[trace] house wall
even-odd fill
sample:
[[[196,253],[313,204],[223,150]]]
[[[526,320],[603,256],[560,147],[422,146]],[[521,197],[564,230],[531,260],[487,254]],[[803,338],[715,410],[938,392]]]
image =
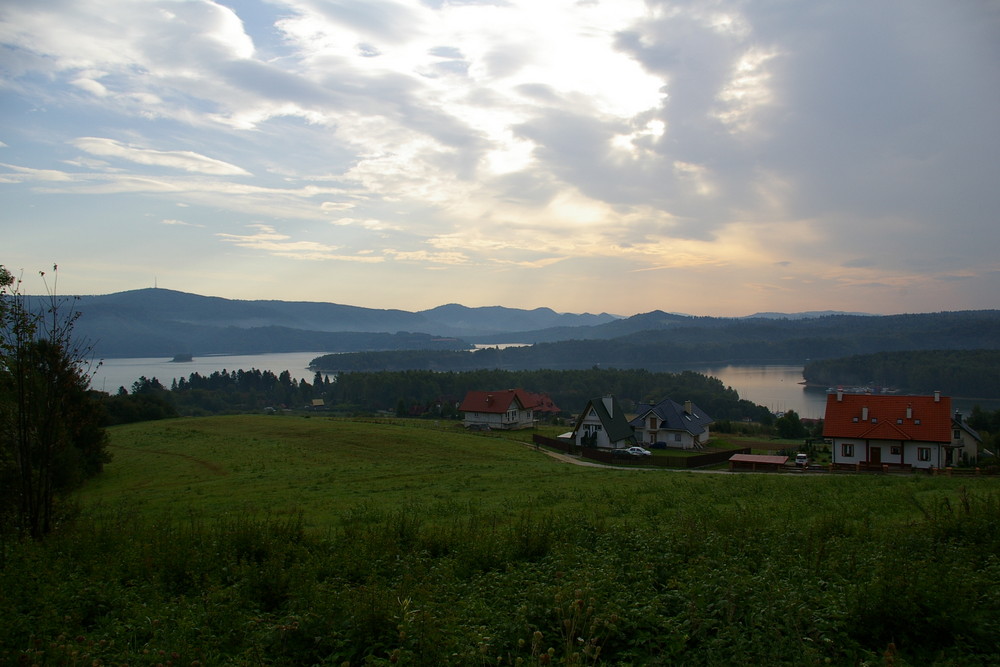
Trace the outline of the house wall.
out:
[[[956,464],[962,464],[963,458],[968,460],[969,464],[974,464],[978,462],[979,452],[979,442],[969,433],[959,428],[953,430],[959,435],[955,439],[956,443],[961,443],[962,448],[955,450]]]
[[[693,449],[708,442],[709,438],[709,431],[707,427],[702,434],[695,436],[689,432],[664,429],[648,429],[648,416],[643,421],[643,427],[634,428],[637,441],[648,446],[660,441],[665,442],[668,448]]]
[[[466,426],[473,424],[482,424],[490,426],[490,428],[502,428],[502,415],[497,413],[465,412],[463,423]]]
[[[906,442],[839,438],[833,438],[833,442],[831,455],[833,463],[853,463],[874,461],[875,447],[879,449],[879,462],[887,464],[907,464],[915,468],[929,469],[945,467],[944,456],[944,448],[937,443],[910,441]],[[853,450],[850,454],[845,453],[844,445],[852,446]],[[921,459],[923,449],[927,458]]]
[[[465,412],[463,422],[466,427],[472,424],[483,424],[488,426],[492,429],[514,429],[530,427],[534,425],[533,410],[524,410],[514,409],[503,413]]]
[[[945,459],[946,448],[937,443],[917,442],[907,443],[905,451],[906,462],[911,464],[916,468],[942,468],[947,467]],[[919,460],[919,449],[929,449],[929,460]]]
[[[622,447],[621,443],[616,444],[611,442],[607,432],[596,413],[591,409],[581,422],[575,437],[575,444],[579,446],[591,446],[598,448],[611,448]],[[597,437],[592,446],[584,442],[584,437],[596,432]]]
[[[592,446],[600,448],[607,448],[611,447],[610,440],[600,420],[594,411],[591,409],[581,422],[576,434],[576,444],[579,446]],[[596,432],[597,436],[592,445],[589,443],[589,436]],[[585,438],[588,438],[585,444]]]

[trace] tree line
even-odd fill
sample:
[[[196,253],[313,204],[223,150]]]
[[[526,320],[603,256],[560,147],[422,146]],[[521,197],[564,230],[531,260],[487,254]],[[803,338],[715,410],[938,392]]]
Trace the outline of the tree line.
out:
[[[914,350],[855,355],[842,358],[811,361],[804,366],[803,375],[808,383],[821,386],[872,386],[891,387],[906,393],[928,394],[938,389],[947,395],[988,399],[1000,398],[1000,350],[990,349],[970,350]]]
[[[515,371],[488,369],[460,372],[438,372],[422,370],[359,372],[344,372],[331,376],[317,372],[312,383],[292,378],[288,370],[278,374],[258,369],[216,372],[204,377],[196,373],[165,388],[156,378],[141,378],[133,384],[131,393],[122,387],[117,394],[103,399],[109,425],[179,415],[195,415],[282,409],[313,409],[313,400],[322,399],[323,408],[349,414],[388,412],[401,416],[460,417],[458,406],[468,391],[519,388],[551,398],[565,417],[582,409],[588,400],[606,394],[616,394],[624,409],[631,410],[640,403],[657,402],[668,397],[678,401],[690,400],[718,420],[770,422],[772,418],[768,409],[741,398],[716,378],[689,371],[678,373],[656,372],[640,369],[591,369],[581,370],[545,370]]]
[[[884,316],[830,316],[801,320],[690,318],[676,316],[666,319],[640,316],[579,331],[558,329],[561,335],[582,337],[548,342],[537,342],[531,346],[483,348],[472,352],[449,350],[393,350],[324,355],[313,360],[313,367],[326,372],[389,370],[417,370],[460,371],[488,368],[519,370],[547,368],[570,370],[602,366],[667,370],[682,364],[745,363],[802,363],[810,359],[828,359],[886,351],[899,352],[926,349],[930,341],[938,349],[969,350],[995,350],[1000,347],[1000,311],[965,311],[954,313]]]

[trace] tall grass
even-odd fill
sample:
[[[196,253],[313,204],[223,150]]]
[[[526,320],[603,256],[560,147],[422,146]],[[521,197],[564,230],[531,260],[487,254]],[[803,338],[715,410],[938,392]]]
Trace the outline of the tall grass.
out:
[[[396,473],[371,485],[391,490],[359,498],[334,484],[328,495],[341,509],[319,521],[291,507],[300,496],[291,490],[270,512],[222,511],[214,500],[205,510],[186,503],[173,512],[105,494],[99,504],[94,497],[75,524],[44,542],[10,547],[0,577],[0,664],[345,665],[596,665],[866,664],[960,665],[1000,663],[993,625],[1000,612],[1000,496],[990,480],[679,474],[593,471],[581,476],[566,466],[512,454],[494,478],[459,451],[469,443],[458,443],[452,470],[437,469],[439,487],[463,488],[459,482],[475,473],[496,498],[450,493],[435,500],[429,481],[411,503],[398,503]],[[523,473],[533,480],[533,490],[503,480]],[[300,445],[317,467],[316,450],[306,437]],[[424,453],[411,451],[406,459],[412,471]]]

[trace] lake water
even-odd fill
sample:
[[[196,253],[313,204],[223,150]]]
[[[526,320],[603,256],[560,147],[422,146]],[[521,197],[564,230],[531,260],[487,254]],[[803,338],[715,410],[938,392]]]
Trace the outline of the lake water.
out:
[[[94,389],[115,394],[121,386],[131,391],[132,384],[142,376],[151,379],[155,377],[166,387],[170,387],[174,379],[186,378],[195,372],[205,377],[213,372],[257,369],[278,374],[287,369],[295,379],[311,381],[316,373],[308,370],[308,364],[322,353],[313,352],[250,355],[233,355],[200,357],[188,362],[173,362],[164,358],[140,358],[108,359],[96,370],[91,384]],[[775,412],[793,410],[803,418],[823,418],[827,396],[824,391],[806,390],[802,384],[802,365],[719,365],[707,366],[675,367],[670,371],[690,370],[719,378],[723,384],[736,390],[742,398],[764,406]]]
[[[187,378],[195,372],[205,377],[217,371],[252,370],[271,371],[277,374],[287,370],[298,380],[306,379],[311,383],[315,373],[308,370],[309,363],[323,353],[314,352],[299,352],[250,355],[225,355],[200,357],[188,362],[174,362],[165,358],[127,358],[105,359],[95,373],[91,383],[93,389],[115,394],[121,386],[130,391],[133,383],[143,376],[149,379],[156,378],[169,389],[174,379]]]

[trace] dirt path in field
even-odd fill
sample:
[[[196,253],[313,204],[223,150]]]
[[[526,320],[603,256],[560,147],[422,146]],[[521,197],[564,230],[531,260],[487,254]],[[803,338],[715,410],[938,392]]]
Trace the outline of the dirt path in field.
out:
[[[158,450],[130,447],[118,445],[109,445],[108,449],[121,449],[135,452],[157,454],[182,458],[198,465],[206,469],[215,475],[220,476],[228,475],[228,472],[219,465],[212,462],[196,458],[186,454],[162,450]]]
[[[730,474],[729,470],[710,470],[659,468],[650,468],[630,466],[618,466],[589,461],[578,456],[574,456],[542,448],[535,448],[534,445],[528,444],[528,447],[543,452],[552,458],[562,462],[580,466],[641,472],[669,471],[676,472],[690,472],[719,473]]]

